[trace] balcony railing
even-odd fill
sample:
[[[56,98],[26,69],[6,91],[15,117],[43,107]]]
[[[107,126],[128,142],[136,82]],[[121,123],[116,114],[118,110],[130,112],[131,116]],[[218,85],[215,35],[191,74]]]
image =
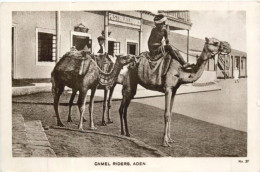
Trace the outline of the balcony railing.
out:
[[[190,23],[190,12],[188,11],[159,11],[167,15],[168,18],[176,19],[179,20]]]

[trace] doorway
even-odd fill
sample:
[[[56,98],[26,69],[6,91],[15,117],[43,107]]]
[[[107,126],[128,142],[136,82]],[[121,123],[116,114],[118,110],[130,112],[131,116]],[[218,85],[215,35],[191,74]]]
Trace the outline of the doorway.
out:
[[[73,36],[73,45],[78,51],[88,48],[90,51],[91,53],[92,46],[91,39],[89,39],[89,37],[74,35]]]
[[[127,54],[137,55],[138,53],[137,48],[138,46],[137,45],[139,44],[132,42],[127,42]]]

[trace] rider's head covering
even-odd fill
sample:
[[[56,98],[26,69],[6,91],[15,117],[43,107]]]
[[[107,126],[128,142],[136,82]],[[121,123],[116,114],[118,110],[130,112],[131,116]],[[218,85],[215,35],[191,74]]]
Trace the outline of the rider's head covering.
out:
[[[98,41],[103,40],[105,40],[105,37],[104,36],[100,36],[96,39],[98,39]]]
[[[155,24],[161,24],[165,22],[166,22],[167,18],[162,14],[159,14],[155,16],[154,19]]]

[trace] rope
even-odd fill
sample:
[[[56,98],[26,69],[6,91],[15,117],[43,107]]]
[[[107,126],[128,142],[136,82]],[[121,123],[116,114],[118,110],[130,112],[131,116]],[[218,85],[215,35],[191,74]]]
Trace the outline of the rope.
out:
[[[191,54],[189,54],[185,52],[180,50],[171,44],[169,42],[170,47],[171,46],[178,51],[190,56],[197,57],[195,58],[199,57]]]
[[[98,65],[96,61],[91,58],[91,59],[96,65],[100,73],[104,75],[111,75],[111,74],[114,69],[115,65],[116,64],[112,63],[113,65],[111,71],[110,69],[110,73],[109,71],[108,73],[102,70]]]

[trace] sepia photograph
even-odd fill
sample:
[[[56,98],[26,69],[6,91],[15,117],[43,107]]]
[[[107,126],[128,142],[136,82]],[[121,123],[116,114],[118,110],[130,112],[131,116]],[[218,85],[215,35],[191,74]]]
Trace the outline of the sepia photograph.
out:
[[[250,119],[249,108],[258,106],[256,102],[250,103],[250,84],[251,70],[249,64],[253,56],[250,47],[248,23],[252,22],[248,10],[227,8],[221,10],[192,8],[160,8],[160,2],[151,9],[141,5],[137,8],[132,9],[104,7],[100,8],[65,8],[41,8],[20,10],[16,8],[9,10],[10,18],[10,64],[10,90],[10,112],[6,111],[10,116],[10,136],[11,159],[24,158],[28,160],[38,158],[53,162],[68,158],[78,160],[90,164],[92,170],[102,168],[112,171],[112,167],[139,167],[147,168],[151,166],[150,157],[156,162],[161,161],[160,157],[167,158],[165,163],[177,162],[178,158],[205,158],[231,158],[238,165],[249,167],[254,161],[248,157],[254,156],[248,144],[255,144],[249,141]],[[57,164],[46,168],[61,171]],[[71,167],[64,171],[78,171]],[[91,162],[82,158],[94,158]],[[108,6],[109,2],[99,3]],[[28,171],[27,167],[21,171]]]

